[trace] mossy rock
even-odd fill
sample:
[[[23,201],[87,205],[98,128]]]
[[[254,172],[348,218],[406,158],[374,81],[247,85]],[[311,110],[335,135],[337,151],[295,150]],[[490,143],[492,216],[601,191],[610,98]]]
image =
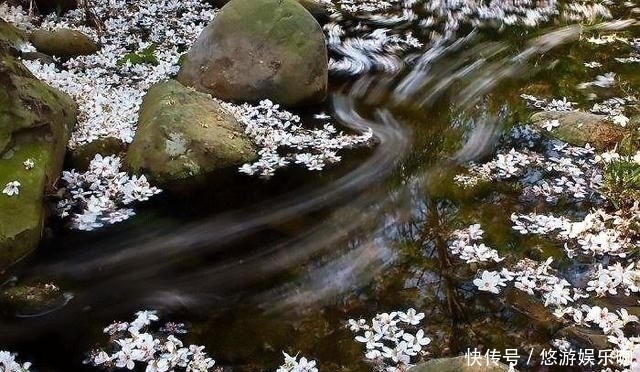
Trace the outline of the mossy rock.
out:
[[[296,0],[233,0],[223,7],[211,23],[204,29],[188,53],[177,78],[181,83],[224,100],[241,101],[257,101],[267,98],[286,107],[319,102],[326,97],[328,78],[327,49],[323,32],[317,21]]]
[[[330,12],[326,5],[316,0],[296,0],[319,22],[324,22],[328,20],[330,16]],[[227,4],[230,0],[207,0],[208,3],[217,8],[220,8]]]
[[[35,316],[47,313],[64,305],[68,300],[68,296],[55,285],[48,283],[34,283],[26,285],[23,284],[0,289],[0,306],[7,315],[30,316]]]
[[[0,18],[0,41],[6,42],[11,46],[15,48],[19,48],[20,44],[26,42],[27,38],[26,33],[22,30],[16,27]]]
[[[105,156],[112,155],[120,155],[124,153],[126,146],[122,140],[112,137],[102,137],[91,142],[79,145],[69,152],[71,152],[71,164],[75,169],[82,170],[87,170],[90,163],[97,153]]]
[[[472,357],[460,356],[459,357],[434,359],[423,363],[418,364],[408,369],[408,372],[509,372],[509,366],[502,363],[495,364],[492,362],[486,364],[486,358],[482,357],[475,361]],[[477,365],[479,361],[481,365]]]
[[[626,129],[608,121],[605,116],[576,111],[547,111],[537,113],[531,116],[532,123],[542,129],[546,121],[557,120],[560,125],[549,131],[543,128],[542,131],[552,137],[563,141],[575,146],[584,146],[588,143],[598,151],[600,152],[612,149],[626,137],[630,134],[630,130]]]
[[[183,86],[174,79],[156,84],[150,88],[143,101],[140,111],[137,132],[126,154],[125,163],[132,172],[143,173],[156,183],[160,184],[197,177],[216,170],[237,166],[257,159],[257,152],[253,144],[245,134],[239,123],[207,94],[200,93]]]
[[[0,189],[13,180],[21,183],[19,194],[11,196],[0,194],[0,270],[10,265],[34,249],[39,241],[45,215],[43,197],[46,192],[52,190],[61,170],[68,140],[76,118],[76,104],[69,96],[39,81],[15,57],[0,54]],[[27,170],[23,162],[30,158],[34,164],[33,168]]]
[[[29,40],[38,51],[48,55],[57,56],[63,58],[70,58],[82,55],[87,55],[95,53],[99,48],[97,44],[91,38],[79,31],[70,29],[42,30],[34,30],[30,35]]]

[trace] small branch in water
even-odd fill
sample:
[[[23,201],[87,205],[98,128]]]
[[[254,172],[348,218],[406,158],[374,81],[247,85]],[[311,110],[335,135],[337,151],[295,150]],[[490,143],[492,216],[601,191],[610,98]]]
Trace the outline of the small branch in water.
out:
[[[93,10],[94,6],[91,2],[91,0],[82,0],[81,5],[84,11],[87,24],[95,28],[99,34],[104,34],[105,30],[104,22],[99,18]]]

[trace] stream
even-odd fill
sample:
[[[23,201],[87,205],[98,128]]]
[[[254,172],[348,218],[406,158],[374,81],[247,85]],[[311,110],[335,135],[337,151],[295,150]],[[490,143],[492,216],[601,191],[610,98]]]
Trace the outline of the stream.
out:
[[[91,349],[106,341],[101,329],[114,320],[128,320],[139,309],[157,309],[162,319],[187,323],[186,340],[206,346],[216,365],[242,372],[273,370],[282,362],[281,350],[317,359],[320,371],[366,372],[372,369],[363,359],[364,347],[345,326],[348,318],[371,318],[377,313],[415,308],[427,314],[421,326],[432,340],[426,358],[463,355],[468,348],[505,349],[547,348],[557,329],[531,317],[512,296],[478,291],[472,282],[479,267],[457,260],[446,248],[453,231],[480,222],[489,245],[505,256],[534,257],[536,241],[524,238],[511,228],[510,214],[527,208],[511,189],[498,182],[479,192],[464,190],[452,180],[472,161],[481,162],[491,159],[503,134],[527,121],[534,111],[520,95],[526,93],[549,99],[566,97],[587,109],[595,98],[577,85],[612,70],[623,83],[598,94],[598,98],[633,95],[640,86],[637,64],[621,64],[611,57],[635,52],[631,46],[587,44],[585,38],[613,29],[631,39],[640,36],[640,29],[631,23],[621,24],[612,21],[634,18],[633,5],[612,4],[613,20],[598,19],[589,26],[556,18],[535,27],[516,25],[475,25],[451,17],[439,26],[438,36],[418,24],[427,16],[416,10],[417,18],[404,17],[400,6],[379,12],[385,17],[344,18],[335,22],[358,38],[358,23],[403,34],[409,29],[423,46],[356,54],[347,47],[329,49],[333,58],[352,55],[331,77],[331,93],[325,105],[299,112],[304,121],[313,122],[312,113],[325,110],[343,130],[357,132],[372,128],[376,144],[370,148],[342,151],[342,162],[317,173],[294,167],[279,171],[269,180],[243,175],[215,178],[189,193],[169,189],[138,208],[136,218],[92,232],[70,231],[54,221],[37,252],[6,271],[0,278],[25,283],[56,283],[67,295],[67,301],[42,313],[0,316],[0,345],[33,362],[37,371],[96,370],[82,363]],[[519,363],[520,371],[590,371],[594,368],[539,365]],[[589,210],[586,204],[565,206],[567,215]],[[604,66],[590,71],[583,63],[596,60]],[[451,30],[453,20],[461,23]]]

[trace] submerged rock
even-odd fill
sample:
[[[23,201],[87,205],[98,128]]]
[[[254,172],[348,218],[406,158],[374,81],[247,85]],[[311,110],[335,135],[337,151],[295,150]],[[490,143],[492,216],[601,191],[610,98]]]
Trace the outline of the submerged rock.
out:
[[[42,315],[57,309],[65,305],[70,298],[70,295],[65,293],[58,287],[51,283],[41,284],[43,283],[36,283],[32,284],[11,286],[0,290],[0,308],[9,315],[15,315],[25,317]]]
[[[179,73],[178,80],[183,84],[225,100],[246,101],[256,101],[268,99],[286,106],[323,101],[326,95],[328,76],[327,50],[324,35],[318,22],[296,0],[233,0],[222,8],[217,16],[203,31],[188,53]]]
[[[571,325],[559,330],[554,336],[554,338],[566,338],[583,349],[592,349],[603,350],[607,349],[610,345],[607,338],[608,336],[599,331],[581,326]]]
[[[90,38],[81,32],[76,30],[66,29],[57,29],[52,31],[44,30],[37,30],[31,33],[29,40],[35,47],[38,51],[48,55],[57,56],[63,58],[69,58],[84,55],[94,54],[99,48],[97,44]]]
[[[434,359],[423,363],[418,364],[408,369],[408,372],[505,372],[509,371],[509,366],[502,363],[493,364],[492,362],[487,365],[486,360],[483,356],[478,361],[483,365],[478,365],[478,363],[473,363],[473,359],[462,356],[459,357]],[[513,371],[518,372],[515,369]]]
[[[629,131],[624,128],[612,123],[607,120],[606,116],[576,111],[546,111],[537,113],[531,116],[531,120],[537,127],[544,128],[550,121],[557,120],[558,125],[552,128],[551,131],[543,130],[544,133],[575,146],[583,146],[588,143],[598,151],[605,151],[613,148],[628,135]]]
[[[68,95],[39,81],[23,64],[9,53],[5,36],[0,32],[0,189],[10,182],[17,181],[21,184],[17,195],[0,194],[0,269],[8,266],[34,249],[39,242],[45,213],[43,195],[52,189],[60,174],[68,140],[76,117],[76,104]]]
[[[545,307],[541,301],[529,295],[525,292],[515,289],[510,288],[510,289],[505,290],[505,297],[512,308],[525,316],[529,319],[531,326],[534,326],[538,329],[553,333],[559,329],[563,324]]]
[[[237,166],[255,159],[257,155],[254,145],[244,133],[242,128],[232,115],[228,113],[208,95],[188,89],[174,80],[154,84],[149,90],[143,101],[140,111],[138,129],[125,157],[125,163],[133,172],[142,172],[157,184],[194,177],[219,169]]]

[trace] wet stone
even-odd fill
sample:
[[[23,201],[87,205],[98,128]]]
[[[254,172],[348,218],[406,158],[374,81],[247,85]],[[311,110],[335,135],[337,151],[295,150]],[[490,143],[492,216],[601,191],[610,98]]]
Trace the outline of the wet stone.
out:
[[[460,357],[448,358],[440,358],[431,360],[417,365],[408,369],[408,372],[505,372],[509,371],[509,366],[502,363],[492,364],[487,365],[484,358],[482,358],[478,361],[483,364],[470,363],[468,358],[464,356],[458,356]],[[515,369],[513,371],[518,372]]]
[[[52,31],[44,30],[35,30],[29,37],[29,41],[35,46],[38,51],[48,55],[64,58],[69,58],[84,55],[94,54],[99,48],[97,44],[93,40],[83,33],[76,30],[66,29],[57,29]]]
[[[11,286],[7,288],[0,288],[0,308],[6,315],[24,317],[43,315],[64,306],[70,298],[70,295],[65,293],[57,286],[51,283],[36,283],[32,284]]]
[[[624,128],[609,121],[606,116],[576,111],[543,111],[535,114],[531,116],[531,121],[538,127],[543,128],[542,132],[549,136],[563,141],[575,146],[584,146],[588,143],[598,151],[604,151],[612,149],[625,138],[629,131]],[[550,121],[557,121],[557,126],[553,127],[550,131],[545,128]]]
[[[328,81],[328,62],[326,42],[320,24],[295,0],[233,0],[224,6],[215,18],[202,32],[188,53],[178,75],[178,82],[224,100],[257,102],[265,98],[288,107],[322,102],[326,96]]]

